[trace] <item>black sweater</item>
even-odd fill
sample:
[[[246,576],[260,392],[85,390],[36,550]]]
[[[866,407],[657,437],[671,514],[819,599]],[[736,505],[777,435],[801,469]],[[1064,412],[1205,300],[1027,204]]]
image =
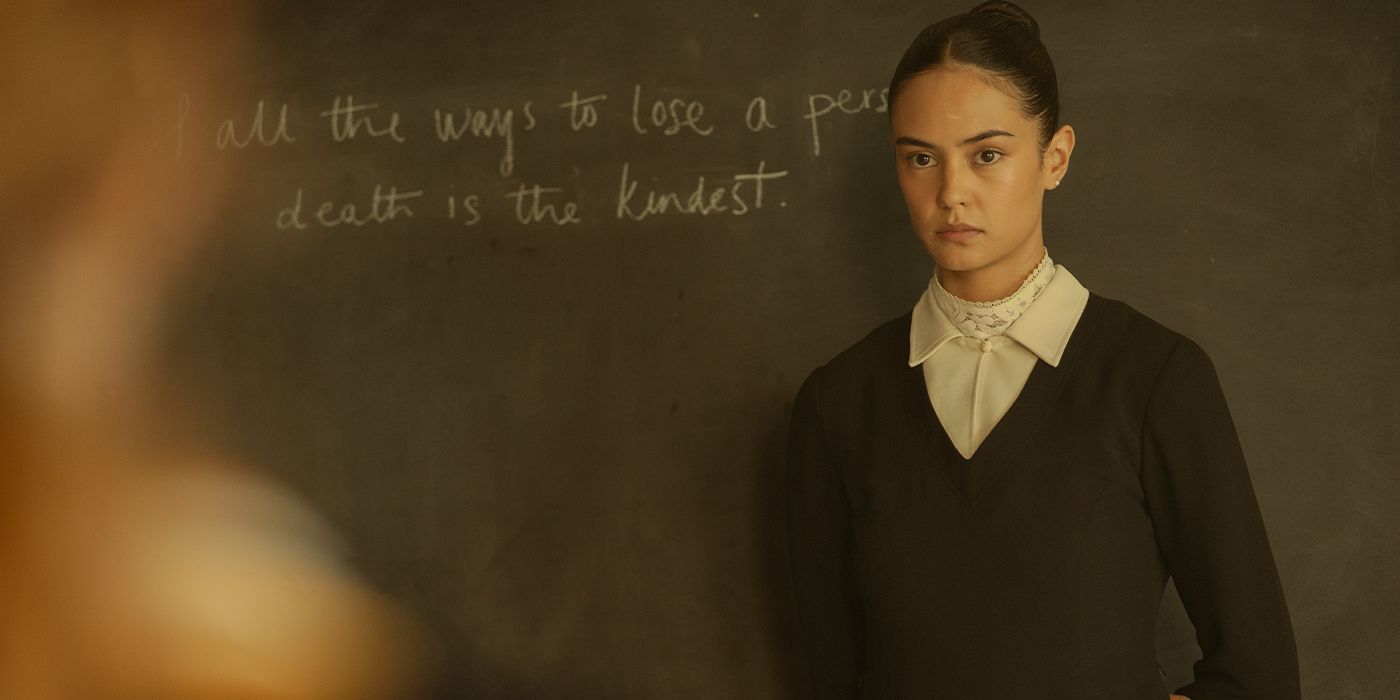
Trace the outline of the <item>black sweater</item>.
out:
[[[1092,293],[1058,368],[1038,360],[1020,395],[969,461],[956,452],[931,407],[920,366],[908,367],[910,314],[891,320],[809,375],[796,396],[790,432],[786,488],[790,563],[806,654],[818,698],[878,698],[1167,700],[1155,653],[1155,621],[1167,576],[1173,576],[1203,652],[1192,683],[1175,691],[1196,700],[1292,700],[1301,697],[1295,643],[1281,585],[1239,441],[1212,363],[1199,345],[1121,302]]]

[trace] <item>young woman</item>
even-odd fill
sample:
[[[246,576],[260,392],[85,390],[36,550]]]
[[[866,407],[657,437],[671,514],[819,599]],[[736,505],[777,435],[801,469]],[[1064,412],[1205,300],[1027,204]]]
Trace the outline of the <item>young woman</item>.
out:
[[[1009,2],[988,2],[923,29],[897,66],[888,93],[895,163],[913,228],[933,260],[933,275],[918,303],[811,373],[798,392],[793,411],[787,473],[787,511],[793,580],[811,676],[818,697],[1165,700],[1169,695],[1155,657],[1155,620],[1167,577],[1172,577],[1195,627],[1203,657],[1175,698],[1277,700],[1300,697],[1296,649],[1284,596],[1239,442],[1212,363],[1198,344],[1119,301],[1091,292],[1047,254],[1042,231],[1043,196],[1064,179],[1075,140],[1073,128],[1059,124],[1055,73],[1033,17]]]

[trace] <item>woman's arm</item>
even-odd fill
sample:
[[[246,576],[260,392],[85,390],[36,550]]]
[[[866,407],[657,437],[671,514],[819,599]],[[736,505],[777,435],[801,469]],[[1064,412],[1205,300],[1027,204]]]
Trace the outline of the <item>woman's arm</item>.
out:
[[[1176,691],[1195,700],[1237,699],[1286,700],[1301,698],[1295,641],[1283,592],[1237,434],[1213,365],[1205,352],[1190,338],[1182,338],[1169,356],[1150,396],[1143,431],[1142,483],[1157,542],[1194,626],[1203,657],[1194,666],[1195,681]]]
[[[851,577],[849,507],[836,464],[829,451],[821,416],[820,368],[809,376],[798,392],[793,409],[788,444],[786,471],[786,518],[789,561],[806,662],[817,698],[857,698],[860,679],[860,643],[859,620]]]

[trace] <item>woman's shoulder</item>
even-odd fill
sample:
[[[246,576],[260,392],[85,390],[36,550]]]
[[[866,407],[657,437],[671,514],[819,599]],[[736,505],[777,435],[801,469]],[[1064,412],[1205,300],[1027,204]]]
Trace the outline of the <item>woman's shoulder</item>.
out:
[[[819,376],[823,385],[834,389],[851,388],[856,385],[867,384],[873,379],[886,378],[894,371],[907,367],[910,326],[912,312],[906,312],[881,323],[869,331],[860,339],[837,353],[833,357],[811,372],[811,377]]]
[[[1091,291],[1087,309],[1094,309],[1098,316],[1098,322],[1108,329],[1110,337],[1120,337],[1133,342],[1155,345],[1174,345],[1185,337],[1184,334],[1149,315],[1126,301]]]
[[[1190,354],[1210,362],[1204,348],[1186,333],[1170,326],[1123,300],[1091,292],[1085,315],[1093,314],[1100,329],[1096,335],[1111,355],[1121,358],[1131,358],[1151,367],[1161,368],[1172,355]]]

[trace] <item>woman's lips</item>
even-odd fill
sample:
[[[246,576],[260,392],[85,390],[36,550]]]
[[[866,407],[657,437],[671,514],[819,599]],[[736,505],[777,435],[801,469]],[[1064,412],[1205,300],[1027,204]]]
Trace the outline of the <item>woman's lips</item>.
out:
[[[965,243],[983,232],[981,230],[973,229],[957,229],[953,230],[945,230],[937,231],[936,234],[940,240],[955,243]]]

